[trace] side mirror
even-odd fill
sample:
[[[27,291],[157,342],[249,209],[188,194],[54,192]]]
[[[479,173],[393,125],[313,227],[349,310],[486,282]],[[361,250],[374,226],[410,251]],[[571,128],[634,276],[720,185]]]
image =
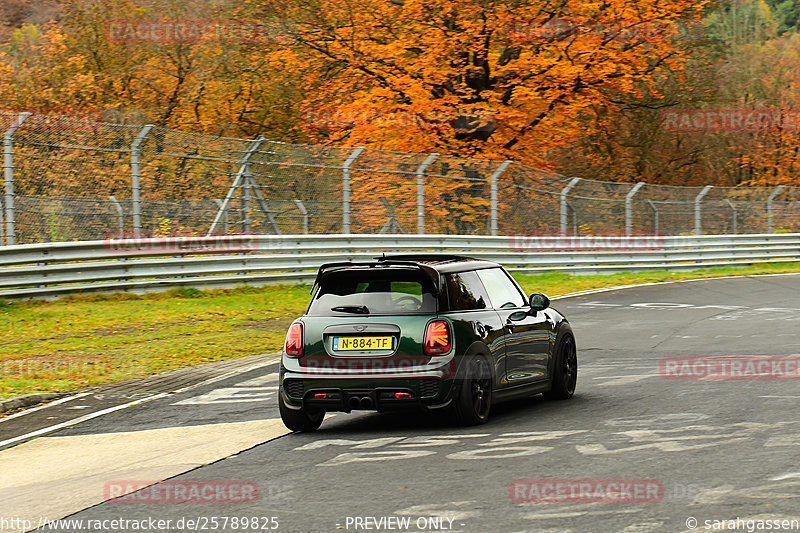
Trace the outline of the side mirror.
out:
[[[550,302],[549,298],[545,295],[541,293],[535,293],[530,296],[529,300],[531,309],[534,312],[542,311],[546,309],[550,306]]]

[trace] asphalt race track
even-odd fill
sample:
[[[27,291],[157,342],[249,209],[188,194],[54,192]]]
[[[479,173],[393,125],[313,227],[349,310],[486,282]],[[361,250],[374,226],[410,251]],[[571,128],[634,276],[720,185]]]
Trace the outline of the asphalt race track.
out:
[[[66,516],[84,522],[41,531],[124,531],[110,519],[173,521],[160,530],[324,532],[349,531],[570,532],[621,532],[748,531],[748,520],[778,530],[775,520],[800,519],[800,419],[797,359],[800,355],[800,274],[709,280],[638,287],[560,299],[553,303],[573,323],[580,355],[577,396],[566,402],[546,402],[540,396],[494,408],[488,425],[470,428],[451,427],[440,418],[415,415],[341,414],[329,417],[315,434],[286,434],[276,407],[277,366],[274,362],[215,382],[124,408],[0,451],[0,516],[29,520],[32,525]],[[166,492],[148,489],[101,504],[117,489],[167,479],[172,487],[199,487],[214,481],[216,491],[202,503],[174,503]],[[697,370],[685,375],[682,358],[735,356],[737,361],[769,361],[771,375],[757,380],[746,371]],[[232,494],[219,490],[220,486],[237,488]],[[546,495],[559,501],[536,501]]]

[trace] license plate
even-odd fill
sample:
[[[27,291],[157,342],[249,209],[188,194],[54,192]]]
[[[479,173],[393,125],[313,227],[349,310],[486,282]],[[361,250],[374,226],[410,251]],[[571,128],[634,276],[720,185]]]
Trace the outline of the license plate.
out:
[[[333,337],[333,349],[337,351],[368,350],[392,350],[392,336],[385,336],[383,337]]]

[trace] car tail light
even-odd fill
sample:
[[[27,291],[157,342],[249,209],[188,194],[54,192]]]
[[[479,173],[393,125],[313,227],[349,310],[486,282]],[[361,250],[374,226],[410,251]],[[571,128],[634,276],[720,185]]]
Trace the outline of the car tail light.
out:
[[[285,351],[287,355],[294,356],[303,356],[303,325],[300,323],[295,323],[290,326],[288,331],[285,343]]]
[[[451,348],[451,339],[450,330],[447,322],[439,320],[428,323],[425,335],[425,352],[428,354],[439,354],[448,352]]]
[[[396,392],[395,394],[395,398],[398,399],[410,399],[412,398],[412,394],[405,392]]]

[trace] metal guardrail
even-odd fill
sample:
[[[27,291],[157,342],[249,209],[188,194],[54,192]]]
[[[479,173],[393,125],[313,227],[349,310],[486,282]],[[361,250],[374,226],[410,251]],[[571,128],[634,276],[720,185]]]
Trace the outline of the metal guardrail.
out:
[[[384,253],[413,252],[460,254],[499,262],[512,271],[528,273],[559,272],[581,274],[653,271],[686,271],[717,266],[742,266],[756,263],[800,261],[800,234],[766,234],[762,235],[650,237],[564,237],[520,236],[505,237],[437,235],[298,235],[292,236],[252,235],[70,242],[18,245],[0,247],[0,298],[52,297],[83,292],[150,291],[176,287],[230,287],[247,284],[311,282],[320,264],[327,262],[371,259]]]

